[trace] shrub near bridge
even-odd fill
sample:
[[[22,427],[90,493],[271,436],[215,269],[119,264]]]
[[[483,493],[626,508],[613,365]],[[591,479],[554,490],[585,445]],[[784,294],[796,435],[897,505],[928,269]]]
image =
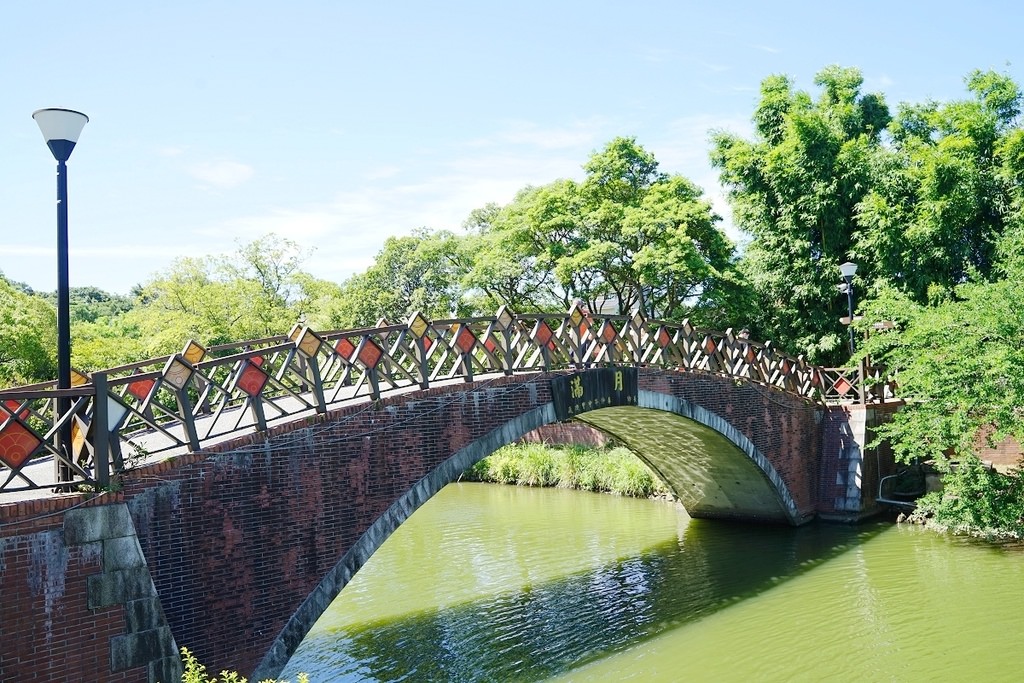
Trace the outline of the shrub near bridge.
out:
[[[625,448],[593,449],[579,446],[553,447],[537,444],[515,444],[503,447],[470,468],[464,475],[466,480],[529,486],[553,486],[588,491],[605,492],[634,497],[668,496],[668,489],[638,458]]]

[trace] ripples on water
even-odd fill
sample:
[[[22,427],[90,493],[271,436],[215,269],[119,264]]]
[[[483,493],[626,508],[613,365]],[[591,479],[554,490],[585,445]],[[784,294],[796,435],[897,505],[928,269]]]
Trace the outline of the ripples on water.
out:
[[[677,508],[668,504],[554,490],[463,484],[446,488],[405,523],[356,576],[307,637],[282,676],[308,671],[313,681],[406,681],[667,680],[949,680],[961,658],[945,652],[936,628],[981,635],[981,645],[966,645],[960,634],[950,640],[965,654],[991,646],[983,639],[1021,633],[1024,623],[1021,554],[955,543],[930,534],[878,524],[863,526],[815,525],[794,529],[690,520]],[[1002,578],[985,591],[974,585],[987,559]],[[989,671],[996,681],[1007,668],[979,663],[964,672]],[[1014,654],[1009,666],[1020,667],[1024,661]]]

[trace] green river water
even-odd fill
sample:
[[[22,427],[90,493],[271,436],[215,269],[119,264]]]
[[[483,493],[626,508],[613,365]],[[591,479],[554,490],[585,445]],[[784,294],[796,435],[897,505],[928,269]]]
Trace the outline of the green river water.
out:
[[[1024,681],[1024,550],[949,538],[917,528],[881,523],[853,526],[817,523],[797,529],[690,520],[680,508],[667,503],[561,490],[464,483],[447,486],[400,527],[350,582],[299,647],[282,675],[294,681],[296,672],[309,672],[312,681],[814,681]]]

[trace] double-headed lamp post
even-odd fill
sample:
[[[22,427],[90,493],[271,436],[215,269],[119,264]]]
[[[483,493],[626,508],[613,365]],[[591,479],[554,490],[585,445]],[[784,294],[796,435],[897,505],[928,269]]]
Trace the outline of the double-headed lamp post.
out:
[[[68,250],[67,169],[66,164],[88,119],[85,114],[73,110],[58,108],[46,108],[35,111],[32,116],[37,123],[50,150],[57,161],[57,349],[58,370],[57,385],[58,390],[71,388],[70,337],[70,309]],[[66,429],[62,431],[61,446],[65,451],[65,457],[71,458],[70,430]],[[66,396],[58,399],[58,419],[64,417],[69,410],[70,402]],[[71,479],[69,469],[58,460],[57,475],[59,482]]]
[[[856,263],[850,262],[845,262],[839,266],[845,285],[845,290],[848,298],[849,324],[849,343],[850,353],[853,354],[855,349],[853,323],[854,316],[853,281],[858,267]]]

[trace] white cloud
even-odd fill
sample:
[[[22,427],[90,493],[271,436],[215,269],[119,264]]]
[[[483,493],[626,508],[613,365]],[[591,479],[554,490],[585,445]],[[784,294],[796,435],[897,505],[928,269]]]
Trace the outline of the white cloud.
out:
[[[648,47],[641,50],[639,54],[641,60],[653,63],[663,63],[671,61],[674,57],[676,53],[673,49]]]
[[[187,169],[191,175],[209,185],[222,189],[229,189],[242,184],[252,177],[254,171],[252,167],[242,163],[224,160],[224,161],[205,162],[194,164]]]
[[[583,146],[592,146],[608,127],[608,122],[600,117],[575,121],[567,126],[542,126],[532,121],[514,120],[505,122],[504,127],[490,136],[473,141],[470,146],[483,147],[505,146],[509,145],[526,146],[544,150],[577,148]]]

